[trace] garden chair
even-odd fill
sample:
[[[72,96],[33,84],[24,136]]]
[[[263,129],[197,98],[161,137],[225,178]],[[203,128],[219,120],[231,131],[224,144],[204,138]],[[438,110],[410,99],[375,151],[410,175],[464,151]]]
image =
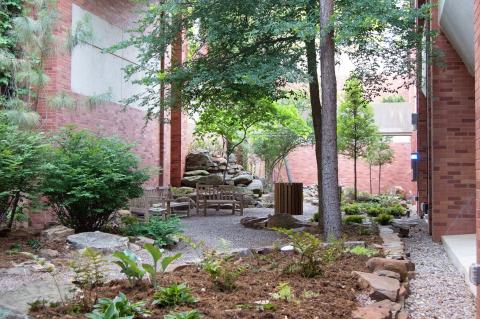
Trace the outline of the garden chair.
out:
[[[215,207],[218,212],[221,205],[228,204],[232,205],[232,216],[237,210],[243,217],[244,199],[244,195],[236,190],[234,186],[226,185],[219,186],[209,185],[203,185],[197,184],[196,191],[196,211],[198,215],[200,209],[203,209],[204,215],[205,217],[207,214],[207,209],[210,207]]]

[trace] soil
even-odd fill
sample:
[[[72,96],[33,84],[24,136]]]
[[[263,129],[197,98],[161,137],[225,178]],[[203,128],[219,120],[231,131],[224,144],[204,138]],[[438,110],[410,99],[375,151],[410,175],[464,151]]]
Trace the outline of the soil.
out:
[[[0,268],[9,268],[17,264],[21,263],[30,259],[30,258],[18,253],[19,252],[29,252],[34,254],[38,254],[38,250],[41,249],[46,248],[59,251],[60,255],[67,250],[64,243],[52,242],[48,242],[42,239],[39,234],[35,234],[24,230],[16,230],[11,232],[4,237],[0,237],[0,255]],[[38,241],[38,246],[33,248],[35,241]]]
[[[325,268],[324,274],[315,278],[304,278],[296,273],[285,273],[285,269],[297,256],[292,253],[285,253],[275,252],[271,254],[240,258],[230,261],[231,266],[240,264],[248,267],[237,281],[235,290],[231,292],[221,292],[207,274],[195,266],[188,266],[173,272],[164,274],[160,279],[160,286],[165,287],[173,283],[187,283],[197,301],[194,305],[163,308],[152,306],[151,302],[154,291],[152,287],[146,283],[130,287],[127,281],[114,281],[94,290],[97,296],[113,298],[121,291],[132,301],[147,301],[147,307],[152,313],[151,318],[160,318],[172,311],[183,311],[195,309],[204,314],[204,318],[226,319],[243,318],[284,319],[295,318],[309,318],[334,319],[351,318],[351,312],[357,305],[355,294],[356,279],[352,271],[367,271],[365,264],[367,257],[345,254],[338,260]],[[62,318],[84,318],[83,315],[67,315],[65,307],[50,308],[44,307],[31,314],[33,318],[45,319]],[[294,295],[294,300],[288,301],[275,300],[270,294],[276,291],[279,283],[288,283],[292,288]],[[255,302],[267,300],[276,306],[275,310],[261,310]],[[309,292],[311,296],[306,296],[304,292]]]

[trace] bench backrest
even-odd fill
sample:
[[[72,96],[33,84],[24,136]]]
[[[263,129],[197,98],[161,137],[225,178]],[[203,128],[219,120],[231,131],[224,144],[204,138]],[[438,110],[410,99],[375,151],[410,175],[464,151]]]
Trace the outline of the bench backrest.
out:
[[[205,185],[197,184],[196,188],[197,200],[233,200],[237,199],[239,193],[235,186],[227,185],[221,185],[217,186],[211,185]]]
[[[129,210],[133,213],[141,214],[143,215],[147,214],[149,209],[155,204],[159,204],[163,208],[167,208],[167,200],[171,198],[171,187],[157,187],[153,188],[144,189],[144,194],[140,197],[129,200]]]

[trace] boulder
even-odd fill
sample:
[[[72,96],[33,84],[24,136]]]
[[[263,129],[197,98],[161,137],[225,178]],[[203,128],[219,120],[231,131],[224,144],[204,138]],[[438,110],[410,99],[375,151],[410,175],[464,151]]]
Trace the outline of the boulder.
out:
[[[184,174],[184,176],[206,176],[211,174],[208,171],[204,170],[194,170],[192,171],[186,171]]]
[[[358,276],[358,283],[360,288],[370,290],[370,297],[375,300],[379,301],[383,300],[388,299],[392,301],[396,301],[399,295],[400,286],[400,282],[396,279],[391,278],[370,273],[358,272],[352,272]]]
[[[261,195],[263,194],[263,184],[261,180],[257,179],[254,179],[247,185],[247,189],[251,190],[254,194]]]
[[[273,215],[269,215],[267,223],[267,227],[272,228],[276,227],[279,228],[283,228],[290,229],[295,228],[302,227],[305,225],[301,221],[293,217],[292,215],[288,214],[275,214]]]
[[[256,217],[245,217],[241,219],[240,222],[244,227],[258,229],[265,228],[267,223],[268,218]]]
[[[391,319],[396,318],[397,314],[402,307],[398,304],[389,300],[384,300],[366,306],[355,309],[352,313],[352,319]]]
[[[189,153],[186,158],[185,170],[187,171],[202,170],[207,170],[215,165],[208,154],[202,153],[198,152],[200,153]]]
[[[198,176],[188,176],[184,177],[181,181],[182,186],[192,187],[196,187],[197,184],[214,185],[222,185],[223,183],[223,179],[221,176],[217,175],[200,176],[196,175]]]
[[[83,249],[89,247],[99,250],[105,253],[121,250],[127,249],[129,242],[128,238],[112,234],[96,231],[94,232],[85,232],[73,235],[67,236],[67,242],[75,249]]]
[[[137,236],[135,239],[135,243],[140,246],[142,247],[146,244],[154,244],[155,240],[144,236]]]
[[[39,254],[41,256],[48,259],[56,258],[60,255],[58,251],[57,250],[49,249],[40,249]]]
[[[228,159],[228,163],[237,163],[237,158],[235,154],[233,153],[229,155]]]
[[[43,231],[42,231],[41,235],[44,240],[48,241],[63,242],[69,236],[74,234],[75,233],[73,229],[60,225],[56,226],[54,226]]]
[[[33,318],[20,311],[15,310],[7,307],[3,305],[0,305],[0,319],[28,319]]]
[[[242,174],[242,175],[237,176],[233,178],[233,181],[235,185],[244,184],[242,185],[247,185],[251,183],[253,179],[254,178],[250,175],[246,174]]]
[[[212,157],[211,160],[215,163],[220,166],[221,165],[225,165],[226,167],[227,161],[225,158],[221,157]]]
[[[390,259],[378,257],[373,257],[368,260],[366,264],[369,270],[373,272],[380,270],[387,270],[395,272],[400,275],[401,281],[404,281],[408,276],[409,271],[415,271],[415,265],[411,262],[407,260],[400,260]]]
[[[388,270],[387,270],[381,269],[383,270],[378,270],[373,273],[379,276],[383,276],[399,280],[400,282],[401,278],[399,273],[395,272]]]

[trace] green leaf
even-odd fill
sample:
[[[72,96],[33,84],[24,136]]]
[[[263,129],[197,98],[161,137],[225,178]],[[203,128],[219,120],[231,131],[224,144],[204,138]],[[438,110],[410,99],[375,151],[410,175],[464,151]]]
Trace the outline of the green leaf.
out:
[[[163,271],[166,271],[167,267],[174,261],[180,258],[181,258],[182,254],[181,253],[177,253],[177,254],[170,256],[164,257],[161,262],[161,266]]]
[[[152,244],[147,243],[144,245],[144,249],[148,251],[150,254],[155,264],[159,261],[162,256],[162,254],[161,250],[154,245]]]

